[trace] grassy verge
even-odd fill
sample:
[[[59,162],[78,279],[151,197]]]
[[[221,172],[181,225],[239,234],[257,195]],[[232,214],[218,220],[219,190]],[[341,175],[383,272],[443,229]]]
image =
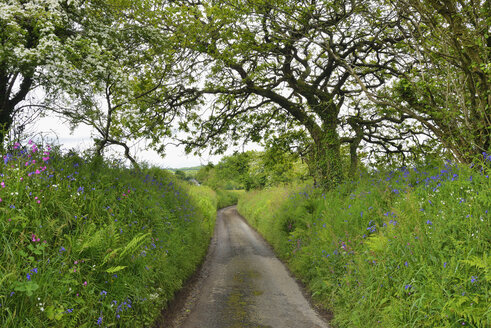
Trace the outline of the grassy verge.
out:
[[[4,156],[0,164],[0,244],[0,327],[141,327],[151,325],[162,309],[204,256],[213,229],[216,210],[216,194],[209,189],[183,186],[162,170],[153,169],[141,173],[105,163],[83,159],[75,154],[61,155],[47,148],[43,150],[32,144],[26,149],[17,149]]]
[[[341,327],[489,327],[491,322],[491,227],[489,210],[491,206],[491,184],[488,174],[463,167],[447,165],[429,170],[403,169],[385,174],[380,173],[362,177],[358,181],[344,184],[336,190],[326,193],[311,188],[289,189],[280,188],[250,193],[240,199],[238,207],[240,213],[263,234],[298,277],[308,285],[316,300],[334,313],[333,326]]]

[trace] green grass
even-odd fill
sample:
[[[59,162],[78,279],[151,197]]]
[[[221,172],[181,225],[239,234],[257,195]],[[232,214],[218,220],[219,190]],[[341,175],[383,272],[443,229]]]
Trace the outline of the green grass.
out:
[[[489,327],[491,323],[491,227],[489,210],[491,206],[491,184],[488,175],[477,170],[459,166],[446,165],[445,167],[422,170],[406,169],[364,176],[355,182],[346,183],[334,191],[325,193],[313,188],[278,188],[246,194],[239,202],[238,210],[274,247],[278,255],[286,261],[294,273],[308,285],[316,301],[334,313],[333,326],[341,327]]]
[[[27,327],[149,327],[183,283],[193,272],[205,254],[213,229],[216,210],[216,195],[210,188],[186,186],[161,169],[151,169],[140,173],[119,166],[85,159],[73,154],[61,155],[56,152],[30,145],[27,149],[16,149],[13,153],[6,155],[0,164],[1,176],[0,199],[0,326],[16,328]]]
[[[229,206],[236,205],[238,202],[239,197],[245,193],[245,191],[243,190],[227,190],[219,189],[216,191],[217,197],[217,208],[223,208]]]

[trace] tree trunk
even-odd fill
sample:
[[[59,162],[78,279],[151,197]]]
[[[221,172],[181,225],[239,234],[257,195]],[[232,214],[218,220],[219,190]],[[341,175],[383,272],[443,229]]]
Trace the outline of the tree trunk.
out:
[[[10,108],[8,104],[5,106],[2,105],[0,108],[0,153],[2,153],[3,154],[5,149],[4,146],[5,139],[13,123],[12,114],[14,108]]]
[[[358,164],[359,162],[357,150],[362,140],[363,136],[363,129],[357,117],[352,117],[348,119],[348,122],[352,128],[355,132],[355,136],[350,143],[350,162],[349,177],[354,178],[358,170]]]
[[[13,115],[15,108],[20,102],[24,100],[30,90],[33,83],[33,78],[34,70],[29,70],[21,74],[7,75],[5,67],[6,63],[0,60],[0,151],[4,153],[4,145],[5,139],[13,123]],[[19,82],[19,87],[15,94],[12,94],[13,87]],[[22,78],[20,82],[17,80],[20,75]]]
[[[343,179],[343,175],[340,148],[340,142],[338,134],[334,126],[330,126],[326,128],[321,136],[313,136],[314,141],[312,166],[315,179],[321,187],[327,190],[333,190]]]
[[[349,178],[353,179],[355,176],[358,170],[358,161],[359,163],[357,151],[360,141],[356,140],[351,143],[350,144],[350,161]]]

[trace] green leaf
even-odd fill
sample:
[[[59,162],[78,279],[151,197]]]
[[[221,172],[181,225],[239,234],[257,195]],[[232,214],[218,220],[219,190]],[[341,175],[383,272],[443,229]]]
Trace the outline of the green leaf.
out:
[[[57,321],[61,320],[64,314],[64,310],[65,311],[63,306],[61,306],[57,308],[53,305],[51,305],[46,308],[46,314],[49,320],[57,320]]]
[[[106,270],[106,272],[111,274],[122,270],[126,268],[128,266],[115,266],[117,267],[112,267]]]
[[[46,314],[49,320],[53,320],[55,316],[54,306],[51,305],[46,308]]]
[[[14,289],[15,291],[24,292],[28,295],[26,296],[32,296],[34,291],[38,289],[39,287],[40,286],[36,283],[32,281],[29,281],[25,282],[16,282]]]

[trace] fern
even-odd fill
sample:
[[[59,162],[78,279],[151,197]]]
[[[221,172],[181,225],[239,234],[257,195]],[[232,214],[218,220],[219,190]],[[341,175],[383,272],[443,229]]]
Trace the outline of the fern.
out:
[[[100,230],[99,230],[93,235],[84,243],[83,244],[81,249],[79,253],[81,253],[83,250],[93,248],[98,249],[103,248],[104,240],[106,235],[106,231],[104,229]]]
[[[116,272],[118,272],[126,268],[128,266],[114,266],[116,267],[112,267],[106,270],[107,273],[112,274]]]
[[[113,250],[110,252],[105,256],[103,261],[102,264],[103,265],[110,262],[115,258],[116,258],[117,254],[121,249],[122,248],[118,248],[114,250]]]
[[[74,316],[70,321],[67,327],[67,328],[71,328],[80,327],[79,322],[80,317],[84,314],[86,307],[83,307],[83,308],[75,312],[74,311]]]
[[[15,273],[11,272],[5,275],[3,275],[3,276],[0,280],[0,287],[1,287],[4,281],[10,276],[15,275],[13,274]]]
[[[458,296],[451,299],[445,304],[444,309],[447,313],[452,313],[459,317],[464,318],[465,322],[471,323],[477,327],[488,327],[489,322],[488,321],[489,316],[486,304],[480,302],[479,295],[473,295],[471,296]],[[474,302],[474,306],[469,306],[470,302]]]
[[[84,250],[89,249],[94,249],[96,253],[102,253],[106,251],[108,245],[116,245],[119,241],[119,234],[115,233],[115,228],[114,224],[110,224],[105,227],[94,232],[82,245],[80,251],[79,249],[79,254],[83,252]],[[106,262],[108,260],[106,255],[104,261]]]
[[[370,236],[366,242],[367,245],[370,250],[376,253],[382,252],[386,249],[388,241],[388,238],[381,234],[378,234]]]
[[[461,262],[468,265],[472,267],[475,267],[485,272],[485,279],[488,283],[489,282],[491,281],[491,256],[489,256],[485,253],[484,253],[482,258],[477,256],[473,256],[468,259],[459,261]]]
[[[107,226],[106,231],[107,229],[107,236],[110,237],[110,244],[111,248],[115,248],[118,244],[119,246],[120,238],[120,234],[116,232],[116,228],[114,222],[111,222],[111,224]]]
[[[461,262],[467,264],[471,266],[477,267],[477,268],[486,270],[489,266],[489,263],[487,263],[491,258],[484,255],[483,258],[480,258],[476,256],[472,256],[469,260],[461,260]]]
[[[150,236],[151,234],[152,233],[141,234],[141,233],[137,235],[128,243],[120,254],[119,257],[121,259],[125,256],[133,253],[145,242],[146,238]]]
[[[93,223],[91,223],[86,227],[86,231],[83,232],[82,236],[85,236],[86,238],[82,240],[81,239],[77,240],[80,242],[73,243],[72,248],[73,246],[73,252],[80,253],[78,254],[82,253],[85,249],[89,248],[92,242],[93,238],[93,237],[90,236],[95,236],[97,233],[97,226]]]

